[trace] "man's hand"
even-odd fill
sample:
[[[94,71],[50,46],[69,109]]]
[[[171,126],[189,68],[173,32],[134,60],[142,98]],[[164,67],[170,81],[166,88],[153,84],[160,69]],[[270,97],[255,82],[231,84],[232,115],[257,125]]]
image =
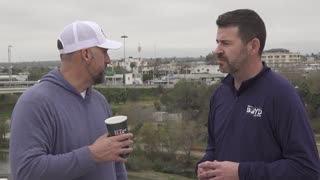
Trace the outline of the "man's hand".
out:
[[[215,161],[211,162],[207,161],[198,165],[198,179],[201,180],[239,180],[238,171],[239,163],[227,161],[219,162],[220,161]]]
[[[119,162],[125,162],[128,160],[123,158],[122,158],[118,155],[122,154],[126,154],[129,153],[133,151],[133,148],[129,147],[130,148],[126,148],[124,147],[128,146],[134,142],[131,140],[133,136],[131,133],[118,135],[116,136],[110,137],[109,138],[107,133],[98,138],[93,144],[89,146],[89,150],[91,151],[93,157],[96,162],[110,162],[114,161]]]

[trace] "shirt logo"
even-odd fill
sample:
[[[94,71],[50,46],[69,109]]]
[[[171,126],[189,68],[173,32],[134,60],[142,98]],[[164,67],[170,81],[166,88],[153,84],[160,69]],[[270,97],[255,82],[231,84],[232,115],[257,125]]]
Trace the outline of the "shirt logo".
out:
[[[261,117],[263,111],[262,110],[262,109],[255,107],[254,107],[250,105],[249,106],[248,104],[246,113],[253,115],[255,117]]]

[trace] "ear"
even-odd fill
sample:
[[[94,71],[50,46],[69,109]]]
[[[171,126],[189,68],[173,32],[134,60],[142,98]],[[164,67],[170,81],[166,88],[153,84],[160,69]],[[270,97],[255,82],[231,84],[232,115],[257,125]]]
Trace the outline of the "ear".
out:
[[[260,43],[259,39],[255,38],[254,39],[253,38],[249,44],[249,53],[252,55],[259,54],[260,44]]]
[[[81,59],[82,58],[84,62],[89,63],[92,57],[91,56],[91,52],[90,54],[89,49],[81,49],[80,51],[81,55]]]

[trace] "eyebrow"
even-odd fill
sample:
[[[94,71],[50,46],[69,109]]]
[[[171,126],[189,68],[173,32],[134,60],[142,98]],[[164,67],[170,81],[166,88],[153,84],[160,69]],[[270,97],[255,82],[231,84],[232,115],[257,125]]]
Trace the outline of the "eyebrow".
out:
[[[219,42],[226,43],[233,42],[230,40],[226,39],[220,40],[216,39],[217,44]]]

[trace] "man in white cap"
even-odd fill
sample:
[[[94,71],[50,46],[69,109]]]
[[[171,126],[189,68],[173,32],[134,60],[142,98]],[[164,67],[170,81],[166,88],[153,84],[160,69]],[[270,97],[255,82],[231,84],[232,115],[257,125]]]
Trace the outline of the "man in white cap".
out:
[[[99,25],[94,22],[86,21],[77,21],[66,26],[59,36],[57,45],[59,50],[62,63],[60,68],[52,71],[42,78],[39,83],[25,91],[19,99],[12,114],[10,146],[10,159],[12,175],[15,180],[27,179],[32,180],[107,180],[128,179],[124,163],[128,160],[123,158],[119,155],[129,153],[133,150],[130,146],[133,135],[129,133],[113,137],[108,137],[104,120],[112,115],[109,105],[104,96],[90,86],[103,82],[106,65],[110,63],[110,59],[107,53],[109,49],[119,49],[122,43],[108,40]]]

